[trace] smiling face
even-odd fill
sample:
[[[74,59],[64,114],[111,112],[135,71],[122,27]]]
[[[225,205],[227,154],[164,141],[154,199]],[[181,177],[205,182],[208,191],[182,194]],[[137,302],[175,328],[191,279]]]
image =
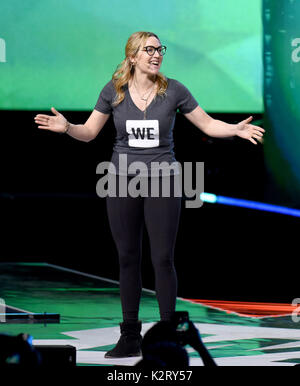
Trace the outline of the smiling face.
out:
[[[156,37],[152,36],[147,38],[146,42],[140,48],[136,56],[131,58],[131,60],[134,64],[135,71],[138,71],[142,73],[145,73],[152,76],[158,74],[162,63],[163,57],[157,51],[151,56],[145,51],[145,47],[152,46],[156,48],[161,47],[161,43]]]

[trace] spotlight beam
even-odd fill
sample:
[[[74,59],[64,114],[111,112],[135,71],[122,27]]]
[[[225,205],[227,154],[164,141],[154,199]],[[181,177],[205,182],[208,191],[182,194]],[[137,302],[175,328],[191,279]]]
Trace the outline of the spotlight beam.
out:
[[[203,202],[212,203],[216,203],[224,205],[234,206],[246,208],[251,209],[271,212],[281,214],[297,217],[300,217],[300,210],[287,207],[269,204],[253,201],[222,196],[217,195],[210,193],[202,192],[200,198]]]

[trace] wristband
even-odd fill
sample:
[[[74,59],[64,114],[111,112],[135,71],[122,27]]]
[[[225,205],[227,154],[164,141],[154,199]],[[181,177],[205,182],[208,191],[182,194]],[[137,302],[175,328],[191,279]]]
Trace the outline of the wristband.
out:
[[[67,134],[68,133],[70,126],[70,124],[67,120],[66,128],[64,132],[62,133]]]

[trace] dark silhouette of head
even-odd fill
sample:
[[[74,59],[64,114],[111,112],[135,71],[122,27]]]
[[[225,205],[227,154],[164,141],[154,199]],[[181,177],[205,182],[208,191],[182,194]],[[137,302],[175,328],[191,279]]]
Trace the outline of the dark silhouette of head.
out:
[[[152,327],[144,336],[142,343],[142,351],[143,359],[135,366],[142,367],[170,367],[183,368],[189,366],[189,359],[188,354],[184,347],[179,342],[177,334],[173,324],[171,322],[161,321]]]

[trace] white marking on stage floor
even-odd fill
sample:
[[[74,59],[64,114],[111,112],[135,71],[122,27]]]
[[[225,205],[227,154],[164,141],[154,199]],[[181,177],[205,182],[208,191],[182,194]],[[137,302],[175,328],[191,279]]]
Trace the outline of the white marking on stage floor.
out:
[[[217,364],[221,366],[290,366],[294,365],[293,361],[289,362],[288,359],[294,360],[300,358],[300,351],[296,351],[300,346],[300,331],[297,329],[241,326],[242,325],[229,325],[194,323],[196,327],[202,335],[208,334],[211,336],[203,337],[202,339],[208,350],[215,348],[222,348],[231,346],[230,341],[233,343],[238,340],[273,339],[293,340],[294,342],[272,345],[265,347],[259,347],[247,350],[240,356],[235,356],[214,358]],[[34,345],[55,345],[59,344],[63,345],[67,344],[72,345],[77,348],[77,363],[83,364],[116,365],[134,366],[142,357],[138,357],[119,359],[110,359],[104,358],[105,351],[94,351],[91,349],[114,344],[118,341],[120,334],[119,326],[64,332],[62,334],[74,339],[65,339],[47,340],[41,339],[32,341]],[[256,350],[263,350],[282,349],[291,349],[296,348],[294,352],[264,353],[257,355],[253,355]],[[203,366],[202,361],[200,357],[190,357],[190,366]],[[155,323],[148,323],[143,325],[142,334],[144,335]],[[189,353],[194,352],[189,346],[187,349]],[[224,342],[224,345],[214,345],[218,342]],[[279,362],[284,360],[288,362]]]

